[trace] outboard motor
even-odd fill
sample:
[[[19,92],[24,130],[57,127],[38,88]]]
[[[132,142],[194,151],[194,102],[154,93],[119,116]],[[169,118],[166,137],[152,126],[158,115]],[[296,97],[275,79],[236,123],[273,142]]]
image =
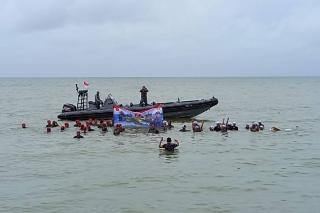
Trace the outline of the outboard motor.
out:
[[[75,111],[77,110],[76,106],[72,104],[67,104],[69,103],[63,105],[62,113],[66,112],[70,112]]]

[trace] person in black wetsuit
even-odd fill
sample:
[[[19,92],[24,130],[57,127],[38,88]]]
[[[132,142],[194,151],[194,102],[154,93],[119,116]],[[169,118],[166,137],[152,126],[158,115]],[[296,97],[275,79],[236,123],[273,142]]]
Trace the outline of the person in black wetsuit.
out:
[[[176,143],[172,143],[172,141],[170,137],[168,137],[165,144],[162,144],[163,140],[163,137],[162,137],[160,142],[159,144],[159,148],[163,148],[167,151],[171,151],[173,152],[176,147],[180,145],[179,144],[178,140],[174,140],[175,142]]]
[[[232,130],[237,131],[238,131],[238,127],[237,127],[235,122],[233,122],[232,126]]]
[[[227,130],[233,130],[233,125],[230,123],[228,123],[227,126]]]
[[[78,139],[83,138],[83,137],[80,132],[81,131],[77,131],[76,137],[75,135],[73,138],[77,138]]]
[[[144,85],[140,91],[141,95],[140,105],[143,106],[144,106],[148,105],[147,100],[147,94],[148,90]]]
[[[182,125],[184,126],[178,131],[183,132],[191,131],[192,130],[187,130],[186,127],[186,125]]]
[[[248,130],[250,129],[250,125],[248,124],[246,124],[245,129]]]
[[[264,123],[263,125],[261,121],[259,121],[258,124],[260,130],[264,130]]]
[[[217,121],[216,124],[217,125],[213,128],[213,132],[214,131],[218,132],[221,131],[221,123]]]

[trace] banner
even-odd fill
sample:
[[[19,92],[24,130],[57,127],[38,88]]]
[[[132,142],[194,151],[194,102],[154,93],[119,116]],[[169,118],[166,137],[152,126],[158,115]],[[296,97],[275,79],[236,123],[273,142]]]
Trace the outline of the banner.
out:
[[[124,127],[142,127],[149,128],[151,123],[152,124],[153,124],[157,127],[161,127],[163,123],[163,113],[162,108],[160,105],[145,111],[141,112],[134,112],[123,108],[119,106],[114,106],[113,109],[113,117],[114,125],[119,124],[120,124]]]

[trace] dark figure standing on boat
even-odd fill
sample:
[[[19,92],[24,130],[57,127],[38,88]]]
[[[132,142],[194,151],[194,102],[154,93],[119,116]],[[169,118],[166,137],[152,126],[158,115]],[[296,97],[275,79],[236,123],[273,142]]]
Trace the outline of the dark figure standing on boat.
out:
[[[98,110],[99,108],[100,110],[100,105],[104,104],[103,103],[101,99],[100,100],[100,95],[98,90],[95,96],[95,104]]]
[[[180,145],[179,144],[178,140],[173,140],[176,142],[174,143],[170,142],[172,141],[170,137],[168,137],[165,144],[162,144],[163,140],[163,137],[162,137],[160,142],[159,144],[159,148],[163,148],[167,151],[169,151],[173,152],[176,147]]]
[[[147,98],[148,89],[147,89],[144,85],[140,91],[141,95],[140,105],[142,106],[146,106],[148,105]]]

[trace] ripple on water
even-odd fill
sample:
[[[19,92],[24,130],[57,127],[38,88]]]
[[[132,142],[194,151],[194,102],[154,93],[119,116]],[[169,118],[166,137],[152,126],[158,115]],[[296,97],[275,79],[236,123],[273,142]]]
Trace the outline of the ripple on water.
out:
[[[199,187],[200,190],[203,191],[218,192],[227,192],[236,191],[240,189],[239,187],[231,186],[207,186],[203,187]]]
[[[302,159],[303,163],[303,166],[309,168],[319,168],[320,166],[320,158],[316,157],[312,157],[310,158],[306,158]]]

